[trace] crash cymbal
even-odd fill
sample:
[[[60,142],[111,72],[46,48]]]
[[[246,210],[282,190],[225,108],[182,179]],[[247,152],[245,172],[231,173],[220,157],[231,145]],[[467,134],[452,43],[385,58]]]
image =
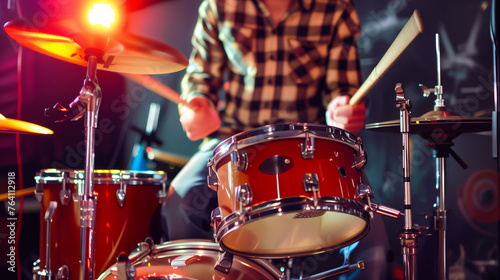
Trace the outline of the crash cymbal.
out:
[[[11,133],[34,134],[53,134],[53,131],[38,125],[18,120],[5,118],[1,113],[0,115],[0,133]]]
[[[114,72],[140,74],[159,74],[170,73],[182,70],[187,66],[188,60],[183,54],[172,47],[161,42],[142,37],[126,32],[113,33],[110,37],[105,37],[88,32],[81,28],[71,19],[67,19],[48,24],[40,28],[36,28],[25,19],[18,19],[5,23],[4,28],[8,35],[22,45],[41,53],[61,60],[83,66],[87,66],[86,50],[97,47],[99,52],[103,54],[97,65],[97,69]]]
[[[411,134],[418,134],[435,138],[446,135],[446,137],[457,135],[463,133],[474,133],[478,132],[491,131],[492,125],[492,119],[485,117],[474,117],[460,116],[448,113],[444,111],[432,111],[416,118],[411,118],[411,122],[409,132]],[[365,128],[383,132],[400,132],[400,119],[391,121],[377,123],[367,124]]]

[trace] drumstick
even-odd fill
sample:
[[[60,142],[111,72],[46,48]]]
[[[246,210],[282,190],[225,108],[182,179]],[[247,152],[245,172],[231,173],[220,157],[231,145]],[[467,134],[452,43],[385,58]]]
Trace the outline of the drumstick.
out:
[[[351,98],[349,104],[354,105],[364,98],[368,92],[378,81],[399,57],[409,45],[423,30],[423,24],[419,13],[416,9],[413,14],[384,55],[380,61],[375,67],[365,81],[357,91]]]
[[[186,101],[181,98],[179,94],[174,90],[169,87],[153,77],[149,75],[137,74],[122,73],[122,75],[131,80],[137,83],[167,99],[177,104],[187,105]]]
[[[15,193],[14,194],[10,193],[6,193],[0,194],[0,201],[3,201],[8,199],[11,197],[15,197],[15,198],[27,195],[31,195],[35,193],[35,187],[30,187],[32,188],[27,188],[15,191]]]

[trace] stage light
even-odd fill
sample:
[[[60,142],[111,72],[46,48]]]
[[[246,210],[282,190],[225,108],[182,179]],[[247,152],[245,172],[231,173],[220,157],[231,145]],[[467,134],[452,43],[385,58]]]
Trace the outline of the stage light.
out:
[[[89,22],[93,25],[101,25],[110,28],[115,19],[115,14],[110,4],[94,4],[94,6],[89,10],[88,14],[88,18]]]

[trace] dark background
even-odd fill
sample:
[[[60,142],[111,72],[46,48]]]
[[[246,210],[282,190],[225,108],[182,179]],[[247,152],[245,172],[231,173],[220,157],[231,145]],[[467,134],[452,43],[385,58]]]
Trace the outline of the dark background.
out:
[[[394,88],[397,82],[404,85],[407,99],[412,101],[412,116],[418,117],[433,109],[435,96],[424,98],[418,84],[433,88],[437,82],[435,34],[440,34],[442,83],[447,111],[466,116],[490,116],[494,108],[492,41],[490,35],[491,1],[463,0],[416,0],[363,1],[355,0],[363,31],[359,44],[363,74],[367,77],[416,8],[422,15],[424,30],[368,94],[368,109],[367,124],[399,119],[399,111],[396,107]],[[54,130],[54,136],[0,134],[1,193],[7,192],[6,177],[8,172],[16,172],[17,189],[35,187],[34,175],[43,168],[83,169],[84,131],[82,121],[55,124],[43,117],[43,110],[58,102],[66,106],[77,96],[82,85],[86,69],[21,48],[4,33],[0,31],[0,113],[6,117],[35,123]],[[498,207],[498,160],[492,156],[492,133],[463,133],[453,140],[453,149],[469,166],[465,170],[452,158],[446,158],[446,198],[448,214],[448,267],[450,279],[498,279],[498,222],[500,215]],[[99,132],[102,137],[96,142],[95,169],[129,169],[133,147],[141,138],[132,126],[144,129],[150,104],[154,102],[161,106],[157,135],[163,143],[154,147],[184,159],[191,157],[199,143],[189,141],[181,129],[175,104],[125,79],[120,74],[101,71],[97,75],[104,95],[98,118],[109,123],[108,129]],[[413,222],[430,228],[419,241],[417,259],[419,279],[436,279],[438,243],[437,231],[433,230],[432,216],[438,193],[436,189],[436,162],[426,140],[417,135],[411,135]],[[133,33],[169,44],[188,56],[190,51],[190,39],[196,18],[199,0],[172,0],[168,1],[148,1],[137,4],[126,3],[128,14],[127,28]],[[360,133],[368,156],[367,174],[375,193],[374,202],[403,210],[401,135],[365,129]],[[38,258],[39,226],[39,204],[32,195],[17,198],[18,213],[18,257],[23,279],[31,279],[31,263]],[[63,14],[71,13],[73,5],[63,0],[29,0],[5,1],[0,6],[0,20],[3,24],[21,15],[41,25]],[[401,247],[397,234],[405,221],[383,217],[392,251],[387,260],[388,279],[401,279],[402,267]],[[7,241],[8,235],[4,209],[0,209],[2,216],[0,227],[0,274],[15,278],[6,268]],[[177,91],[183,71],[154,76]],[[179,167],[171,162],[155,161],[150,168],[167,171],[170,180]],[[8,3],[17,4],[17,9],[8,9]]]

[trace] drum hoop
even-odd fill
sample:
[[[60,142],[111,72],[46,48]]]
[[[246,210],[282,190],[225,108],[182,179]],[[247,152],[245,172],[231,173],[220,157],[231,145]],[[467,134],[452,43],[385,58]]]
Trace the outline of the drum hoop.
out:
[[[94,183],[97,184],[106,183],[119,184],[123,181],[129,185],[163,185],[166,181],[166,175],[164,171],[139,171],[117,170],[94,170]],[[83,183],[84,179],[84,170],[62,169],[42,169],[35,177],[36,184],[59,183],[65,180],[70,183],[74,184]]]
[[[274,255],[262,254],[254,254],[243,252],[235,251],[225,245],[223,241],[224,237],[229,233],[249,223],[273,216],[278,216],[284,213],[303,211],[304,206],[308,206],[313,207],[314,203],[312,199],[304,197],[303,198],[295,197],[269,201],[258,205],[254,206],[252,211],[244,213],[244,219],[233,212],[221,221],[216,237],[216,241],[220,244],[221,248],[226,251],[248,257],[284,258],[291,257],[298,257],[340,248],[357,241],[364,237],[368,233],[370,225],[370,217],[369,213],[365,211],[362,203],[349,199],[337,197],[326,196],[318,200],[318,210],[323,211],[337,212],[352,215],[366,221],[367,227],[359,234],[355,238],[341,244],[336,244],[327,248],[305,252],[300,252],[289,254],[278,254]]]
[[[345,130],[336,127],[318,124],[300,123],[293,123],[291,124],[287,124],[269,125],[255,129],[239,133],[220,142],[215,148],[213,154],[213,158],[209,163],[209,168],[212,164],[215,168],[219,161],[237,149],[242,149],[254,145],[269,141],[298,138],[302,138],[308,132],[309,136],[315,138],[329,140],[347,145],[356,151],[363,150],[355,135]]]
[[[215,251],[221,254],[223,251],[219,244],[209,240],[203,239],[181,239],[165,242],[154,246],[151,253],[141,252],[131,259],[130,260],[132,266],[143,262],[147,258],[151,256],[157,256],[162,253],[171,252],[183,253],[191,251],[198,251],[200,250]],[[263,259],[245,259],[246,261],[250,261],[256,263],[276,279],[283,279],[282,272],[269,262]],[[111,266],[99,276],[98,280],[104,279],[111,274]],[[139,246],[136,250],[142,250]],[[241,256],[235,256],[236,258],[243,257]]]

